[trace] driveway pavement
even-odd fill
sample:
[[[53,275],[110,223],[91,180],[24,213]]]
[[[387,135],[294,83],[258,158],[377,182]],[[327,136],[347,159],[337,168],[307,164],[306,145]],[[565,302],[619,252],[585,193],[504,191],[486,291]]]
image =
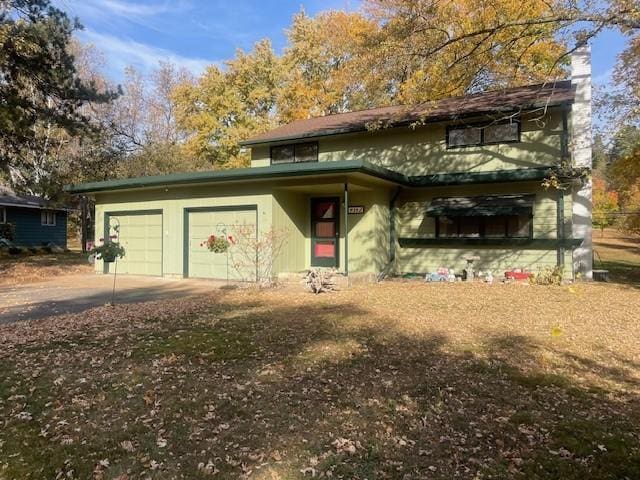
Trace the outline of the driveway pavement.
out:
[[[113,275],[80,274],[64,276],[44,282],[13,286],[0,286],[0,324],[26,320],[40,319],[48,316],[79,312],[111,302]],[[132,303],[155,300],[185,297],[209,292],[222,286],[222,282],[195,280],[177,280],[153,277],[123,276],[117,277],[115,303]]]

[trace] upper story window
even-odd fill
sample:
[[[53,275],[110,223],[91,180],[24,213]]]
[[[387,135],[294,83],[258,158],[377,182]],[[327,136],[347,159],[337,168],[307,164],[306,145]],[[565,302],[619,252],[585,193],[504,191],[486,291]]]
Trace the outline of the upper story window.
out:
[[[314,142],[310,142],[308,143],[301,143],[275,146],[271,147],[271,164],[297,163],[312,162],[318,162],[318,143]]]
[[[6,208],[4,207],[0,207],[0,224],[2,224],[7,223]]]
[[[41,224],[44,226],[55,226],[56,224],[56,211],[44,210],[41,213]]]
[[[492,124],[484,126],[474,125],[457,125],[447,127],[446,139],[448,148],[497,144],[500,143],[520,142],[520,122],[512,121]]]

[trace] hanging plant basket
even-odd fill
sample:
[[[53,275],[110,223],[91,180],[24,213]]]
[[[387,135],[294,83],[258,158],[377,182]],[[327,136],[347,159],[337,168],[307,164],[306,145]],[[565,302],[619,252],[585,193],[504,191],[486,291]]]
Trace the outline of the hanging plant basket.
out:
[[[109,239],[105,242],[102,238],[103,245],[95,246],[91,252],[91,253],[96,255],[96,258],[106,263],[113,263],[117,258],[121,258],[125,256],[125,251],[124,247],[117,242],[113,241],[113,239]]]
[[[102,256],[102,258],[103,262],[107,263],[111,263],[115,262],[116,258],[116,254],[106,254]]]

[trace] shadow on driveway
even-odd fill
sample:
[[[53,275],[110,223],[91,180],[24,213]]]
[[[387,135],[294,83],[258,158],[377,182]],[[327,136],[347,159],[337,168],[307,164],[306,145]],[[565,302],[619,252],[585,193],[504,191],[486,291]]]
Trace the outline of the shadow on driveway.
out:
[[[19,321],[40,319],[50,316],[71,313],[76,313],[111,302],[113,282],[113,275],[82,274],[65,276],[45,282],[13,286],[0,287],[0,325]],[[117,277],[115,303],[132,303],[186,297],[207,293],[224,285],[224,282],[197,280],[178,280],[154,277],[142,277],[121,275]]]

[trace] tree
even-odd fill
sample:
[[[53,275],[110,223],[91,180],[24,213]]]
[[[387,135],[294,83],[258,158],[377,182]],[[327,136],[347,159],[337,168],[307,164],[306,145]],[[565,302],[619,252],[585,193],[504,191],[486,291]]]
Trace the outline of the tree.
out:
[[[618,197],[618,193],[614,191],[608,190],[607,186],[604,180],[599,178],[593,178],[593,210],[592,214],[593,220],[593,225],[601,230],[601,235],[604,236],[604,229],[615,224],[616,220],[613,214],[619,212]]]
[[[239,142],[254,134],[268,130],[276,124],[275,119],[276,96],[280,82],[280,60],[274,52],[269,41],[264,40],[256,44],[252,52],[248,53],[238,51],[235,59],[226,62],[224,70],[216,66],[210,66],[197,81],[184,81],[174,89],[173,94],[177,124],[186,137],[184,144],[185,151],[188,156],[207,160],[212,167],[222,168],[248,165],[248,153],[239,147]]]
[[[61,139],[87,130],[87,118],[81,113],[82,106],[90,102],[106,102],[114,97],[113,91],[100,93],[92,82],[84,82],[79,78],[71,51],[71,38],[73,31],[82,28],[78,22],[70,20],[65,13],[51,5],[49,0],[2,0],[0,4],[0,107],[0,167],[19,190],[28,189],[34,193],[47,194],[51,192],[55,167],[50,160],[50,153],[59,149]]]
[[[287,72],[278,96],[278,113],[282,121],[287,121],[366,108],[381,105],[389,101],[388,88],[371,64],[369,55],[370,51],[365,44],[366,40],[378,30],[378,25],[373,21],[356,12],[328,11],[309,18],[303,10],[294,16],[291,26],[287,32],[288,45],[283,56],[283,70]]]
[[[432,0],[367,0],[364,8],[381,26],[380,31],[369,39],[369,47],[375,52],[376,66],[393,86],[397,101],[410,104],[492,88],[553,80],[564,75],[560,58],[567,48],[555,38],[555,26],[538,20],[552,15],[553,6],[545,0],[534,0],[526,2],[514,2],[510,0],[490,0],[479,3],[472,0],[455,0],[444,2]]]
[[[640,179],[631,185],[625,196],[625,209],[627,214],[623,216],[622,229],[627,232],[636,235],[640,235]]]

